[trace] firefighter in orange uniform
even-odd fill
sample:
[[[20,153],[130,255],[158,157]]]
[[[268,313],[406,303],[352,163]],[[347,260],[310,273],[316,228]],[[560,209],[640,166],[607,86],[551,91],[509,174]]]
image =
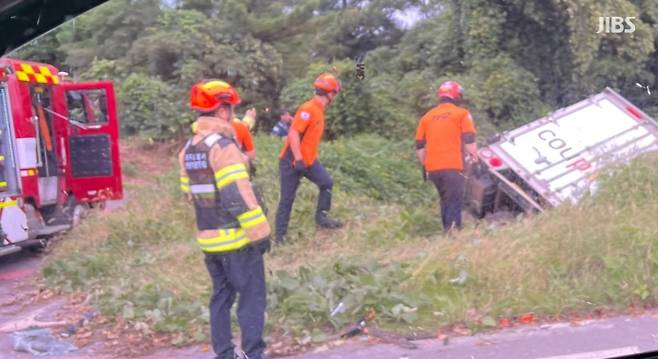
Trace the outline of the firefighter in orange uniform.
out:
[[[423,116],[418,125],[416,136],[416,149],[417,155],[429,178],[437,189],[440,199],[440,208],[443,227],[446,232],[454,228],[458,229],[462,227],[461,213],[463,205],[465,188],[464,163],[464,150],[472,160],[477,161],[476,130],[470,113],[467,109],[460,107],[463,95],[463,88],[456,81],[447,81],[440,86],[437,92],[439,104]]]
[[[318,186],[319,190],[315,219],[317,225],[324,228],[342,228],[342,223],[327,216],[331,206],[333,179],[317,159],[318,149],[324,130],[324,114],[326,106],[330,105],[341,89],[341,82],[333,74],[323,73],[314,81],[315,95],[311,99],[300,106],[294,118],[286,140],[280,154],[279,164],[281,192],[276,218],[275,242],[281,244],[285,242],[290,216],[296,193],[302,177],[306,177]]]
[[[246,126],[249,131],[253,131],[255,127],[256,123],[256,110],[253,106],[245,112],[245,116],[240,120],[238,117],[234,118],[234,122],[239,122]]]
[[[213,292],[210,302],[210,324],[213,349],[219,359],[233,359],[235,355],[231,331],[231,308],[238,292],[240,295],[237,313],[241,334],[241,348],[249,359],[265,359],[265,343],[263,339],[264,320],[266,305],[266,291],[263,255],[269,248],[270,226],[253,192],[248,173],[249,158],[236,146],[232,124],[234,106],[240,103],[240,97],[235,89],[224,81],[212,80],[198,83],[191,90],[190,106],[201,113],[195,124],[196,133],[185,145],[179,156],[181,189],[193,202],[196,214],[198,244],[205,255],[205,263],[213,283]]]
[[[242,121],[235,119],[232,124],[235,134],[235,139],[238,146],[245,155],[249,158],[249,171],[252,182],[252,188],[255,194],[259,204],[262,208],[265,214],[268,215],[268,209],[265,200],[259,187],[253,182],[256,175],[256,167],[254,161],[256,157],[256,150],[250,130],[250,128],[246,123],[255,121],[256,110],[252,108],[253,109],[248,110]]]
[[[256,152],[252,136],[250,131],[252,130],[256,120],[256,108],[252,108],[247,110],[242,120],[235,118],[232,123],[235,131],[236,139],[237,144],[241,149],[249,158],[252,162],[256,156]]]
[[[249,157],[250,161],[254,160],[256,156],[256,152],[252,136],[250,132],[248,127],[242,122],[234,121],[232,125],[234,129],[236,142],[242,151]]]

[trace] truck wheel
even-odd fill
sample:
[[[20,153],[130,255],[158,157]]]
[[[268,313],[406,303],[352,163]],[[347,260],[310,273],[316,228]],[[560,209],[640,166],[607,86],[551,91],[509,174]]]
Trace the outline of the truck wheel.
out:
[[[83,205],[77,204],[74,208],[72,214],[72,227],[76,227],[80,224],[82,217],[83,219],[86,213],[86,209]]]
[[[31,203],[25,203],[24,208],[27,217],[28,239],[36,239],[38,231],[46,225],[44,220],[40,213],[39,213]]]
[[[78,226],[81,220],[85,218],[87,213],[88,205],[80,203],[79,204],[71,194],[66,205],[66,212],[68,216],[71,226],[74,227]]]
[[[48,248],[49,240],[46,238],[41,238],[39,239],[38,239],[37,243],[29,246],[30,247],[27,247],[31,252],[36,253],[41,253],[45,252]]]

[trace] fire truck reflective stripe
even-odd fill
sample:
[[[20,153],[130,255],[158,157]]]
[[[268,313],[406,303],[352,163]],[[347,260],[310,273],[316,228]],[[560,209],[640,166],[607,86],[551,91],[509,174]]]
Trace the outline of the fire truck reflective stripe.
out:
[[[35,74],[36,72],[33,66],[28,64],[20,64],[20,67],[22,71],[28,74]]]
[[[59,77],[51,71],[48,67],[44,66],[38,66],[38,67],[22,63],[24,64],[16,64],[14,68],[15,68],[15,73],[19,81],[28,82],[34,82],[42,84],[54,84],[56,85],[60,83]]]
[[[3,208],[5,208],[15,206],[17,205],[17,201],[13,200],[8,200],[10,201],[5,200],[4,202],[0,202],[0,209]]]
[[[40,83],[45,84],[49,82],[47,78],[44,75],[40,74],[34,74],[34,79],[35,77],[36,82]]]
[[[8,183],[4,181],[0,181],[0,188],[3,188],[8,186]]]
[[[39,66],[39,68],[38,68],[40,73],[46,76],[52,76],[52,74],[50,70],[45,66]]]
[[[30,81],[28,74],[27,74],[24,72],[16,72],[16,75],[19,81],[28,82]]]

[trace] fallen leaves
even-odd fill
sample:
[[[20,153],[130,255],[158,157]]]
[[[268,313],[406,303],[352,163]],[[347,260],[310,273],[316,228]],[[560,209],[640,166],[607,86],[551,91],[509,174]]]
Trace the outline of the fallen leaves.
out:
[[[511,320],[507,318],[501,318],[499,322],[498,328],[501,329],[509,328],[512,324]]]
[[[528,314],[524,314],[519,317],[519,322],[522,324],[529,324],[533,323],[536,319],[533,313],[526,313]]]

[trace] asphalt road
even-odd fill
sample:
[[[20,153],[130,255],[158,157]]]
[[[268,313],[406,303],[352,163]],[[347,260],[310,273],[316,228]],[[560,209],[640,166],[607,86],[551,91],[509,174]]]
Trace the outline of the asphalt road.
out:
[[[31,303],[25,294],[35,290],[34,280],[41,266],[41,255],[26,250],[7,256],[0,257],[0,359],[19,359],[36,358],[32,354],[13,351],[14,341],[13,332],[3,330],[20,324],[22,320],[30,317],[36,313],[40,313],[35,319],[45,322],[55,320],[52,315],[58,307],[64,304],[61,299],[39,304]],[[81,350],[71,355],[59,357],[51,356],[47,358],[68,358],[72,359],[93,358],[102,358],[94,354],[94,347]]]
[[[426,358],[504,359],[514,358],[551,359],[574,359],[607,358],[649,351],[658,350],[658,314],[653,313],[635,317],[623,316],[602,320],[576,323],[564,323],[504,330],[496,333],[454,338],[446,345],[437,340],[427,340],[415,342],[419,348],[414,350],[406,350],[394,345],[381,344],[373,346],[363,342],[353,342],[326,352],[306,354],[295,358],[314,359],[336,359],[340,358],[367,359],[399,359]]]

